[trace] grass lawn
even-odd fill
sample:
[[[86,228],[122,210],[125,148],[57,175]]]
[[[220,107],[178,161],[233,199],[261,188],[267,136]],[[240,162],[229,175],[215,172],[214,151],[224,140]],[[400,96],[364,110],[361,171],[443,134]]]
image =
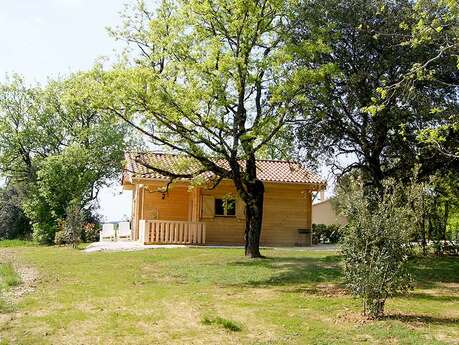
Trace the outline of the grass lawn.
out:
[[[32,246],[0,249],[21,264],[35,267],[40,277],[35,290],[16,302],[12,309],[0,312],[0,344],[353,344],[357,343],[384,344],[459,344],[459,262],[458,258],[418,259],[412,263],[417,288],[408,296],[395,298],[389,301],[386,308],[387,318],[381,321],[366,321],[360,315],[360,302],[346,294],[341,286],[340,258],[332,252],[324,252],[289,250],[263,250],[268,259],[254,260],[243,258],[241,249],[163,249],[138,252],[98,253],[90,254],[67,248]]]

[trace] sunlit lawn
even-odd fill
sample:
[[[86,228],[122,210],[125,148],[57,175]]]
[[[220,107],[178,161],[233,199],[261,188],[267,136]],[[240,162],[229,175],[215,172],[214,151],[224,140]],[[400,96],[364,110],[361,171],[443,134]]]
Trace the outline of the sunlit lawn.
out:
[[[360,317],[360,302],[346,295],[341,285],[340,258],[335,253],[291,250],[263,250],[268,259],[253,260],[244,258],[241,249],[166,249],[137,252],[101,253],[89,253],[62,247],[33,247],[1,248],[21,263],[34,266],[38,270],[40,278],[34,291],[0,314],[0,344],[342,344],[366,343],[397,344],[459,344],[459,260],[454,258],[420,259],[412,263],[418,286],[410,296],[395,298],[388,303],[386,320],[371,322]]]

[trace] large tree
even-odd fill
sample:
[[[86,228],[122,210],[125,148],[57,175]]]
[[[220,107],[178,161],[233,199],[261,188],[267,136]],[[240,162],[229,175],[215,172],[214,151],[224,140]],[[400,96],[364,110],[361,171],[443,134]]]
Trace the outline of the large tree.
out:
[[[393,94],[402,93],[407,97],[411,97],[413,88],[420,84],[431,84],[437,87],[446,87],[451,90],[456,90],[456,106],[459,102],[459,45],[459,3],[455,0],[417,0],[414,5],[410,20],[400,24],[408,31],[406,35],[398,38],[401,45],[412,48],[423,47],[428,47],[422,59],[413,62],[411,67],[396,83],[386,86],[383,102],[391,98]],[[430,146],[448,159],[459,160],[459,107],[441,107],[434,106],[431,110],[439,120],[435,125],[421,130],[418,137],[419,141]],[[449,74],[444,72],[450,70]]]
[[[49,243],[53,241],[59,220],[65,220],[67,205],[77,202],[81,208],[91,208],[94,204],[99,190],[120,173],[125,144],[126,129],[89,107],[89,102],[79,94],[76,98],[73,78],[62,81],[51,81],[45,86],[30,86],[20,77],[14,76],[0,87],[0,175],[11,188],[19,191],[16,204],[30,220],[36,240]]]
[[[193,178],[205,171],[214,173],[214,185],[225,179],[232,179],[240,197],[246,204],[246,256],[260,257],[259,244],[263,211],[264,185],[257,177],[256,158],[287,124],[296,120],[298,116],[290,110],[297,95],[292,83],[298,72],[285,50],[285,28],[291,14],[288,1],[278,0],[255,0],[243,1],[213,0],[209,1],[179,0],[162,2],[156,10],[149,10],[142,0],[124,14],[124,25],[112,30],[115,37],[130,43],[127,62],[106,73],[97,68],[91,77],[97,81],[90,86],[81,87],[98,99],[96,106],[115,114],[148,138],[158,147],[186,155],[199,164],[193,173],[179,173],[147,165],[172,179],[179,177]],[[310,69],[311,78],[327,72]],[[312,44],[308,50],[316,50]]]
[[[424,145],[417,140],[422,130],[440,125],[449,115],[458,113],[457,92],[458,71],[456,58],[452,55],[445,54],[430,63],[429,68],[435,69],[437,83],[425,78],[410,79],[409,83],[405,81],[420,64],[424,65],[442,51],[440,40],[423,41],[416,45],[409,43],[413,27],[417,25],[415,5],[413,1],[359,0],[342,1],[336,0],[302,1],[292,35],[292,42],[300,48],[313,37],[322,37],[329,50],[314,56],[313,61],[301,48],[294,51],[297,63],[311,68],[326,63],[333,63],[336,67],[336,73],[317,84],[305,83],[303,89],[305,99],[300,108],[305,113],[305,119],[299,129],[300,142],[308,160],[328,158],[336,166],[340,156],[347,156],[346,164],[338,166],[340,174],[356,167],[361,172],[367,185],[381,190],[383,180],[391,176],[399,178],[408,177],[415,164],[421,163],[420,176],[427,175],[439,169],[458,168],[458,160],[446,160],[428,145]]]
[[[0,240],[5,239],[13,239],[18,238],[25,239],[30,238],[32,233],[30,224],[21,207],[21,191],[13,186],[6,186],[4,187],[0,187]]]

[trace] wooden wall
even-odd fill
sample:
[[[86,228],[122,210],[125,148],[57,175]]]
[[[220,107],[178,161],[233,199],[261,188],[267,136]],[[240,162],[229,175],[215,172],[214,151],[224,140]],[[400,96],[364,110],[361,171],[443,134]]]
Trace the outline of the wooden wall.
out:
[[[192,210],[195,205],[201,208],[202,203],[193,198],[193,192],[189,192],[187,185],[173,186],[168,195],[163,199],[161,193],[153,192],[159,185],[146,185],[144,189],[143,204],[139,219],[151,219],[172,220],[196,220],[206,222],[206,240],[207,244],[224,245],[244,244],[244,237],[245,219],[241,217],[223,217],[203,218],[200,210]],[[261,241],[261,245],[278,246],[294,246],[300,239],[297,229],[311,229],[311,191],[300,185],[265,183],[265,194],[263,227]],[[224,181],[216,188],[212,190],[200,189],[197,194],[201,199],[203,195],[221,198],[228,194],[237,197],[235,190],[231,182]]]
[[[295,246],[296,243],[301,241],[298,233],[298,229],[311,229],[311,191],[305,190],[303,186],[282,184],[267,184],[265,188],[264,213],[263,226],[261,241],[261,245]]]
[[[220,244],[224,245],[239,244],[244,244],[244,239],[245,219],[233,217],[222,217],[204,218],[200,217],[200,220],[206,222],[206,242],[209,244]],[[232,183],[224,181],[219,186],[212,190],[201,190],[201,195],[210,195],[216,198],[221,198],[229,194],[237,198],[237,195]]]
[[[179,220],[188,220],[189,212],[189,200],[190,194],[186,186],[172,186],[168,194],[163,198],[162,193],[154,190],[158,187],[149,186],[145,191],[143,219]]]

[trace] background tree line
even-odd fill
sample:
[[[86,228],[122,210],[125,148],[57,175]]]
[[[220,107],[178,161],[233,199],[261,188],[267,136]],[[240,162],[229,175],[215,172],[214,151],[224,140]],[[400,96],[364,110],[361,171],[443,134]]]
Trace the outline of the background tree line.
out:
[[[82,210],[82,216],[86,222],[97,223],[96,202],[98,191],[119,174],[123,155],[126,145],[126,125],[118,124],[89,107],[81,93],[72,87],[72,77],[62,81],[51,81],[45,86],[29,86],[20,76],[13,76],[0,87],[0,169],[4,184],[1,190],[2,210],[0,214],[0,237],[5,238],[23,237],[28,239],[32,236],[41,243],[53,243],[55,234],[59,229],[59,222],[66,220],[69,206],[73,204]]]

